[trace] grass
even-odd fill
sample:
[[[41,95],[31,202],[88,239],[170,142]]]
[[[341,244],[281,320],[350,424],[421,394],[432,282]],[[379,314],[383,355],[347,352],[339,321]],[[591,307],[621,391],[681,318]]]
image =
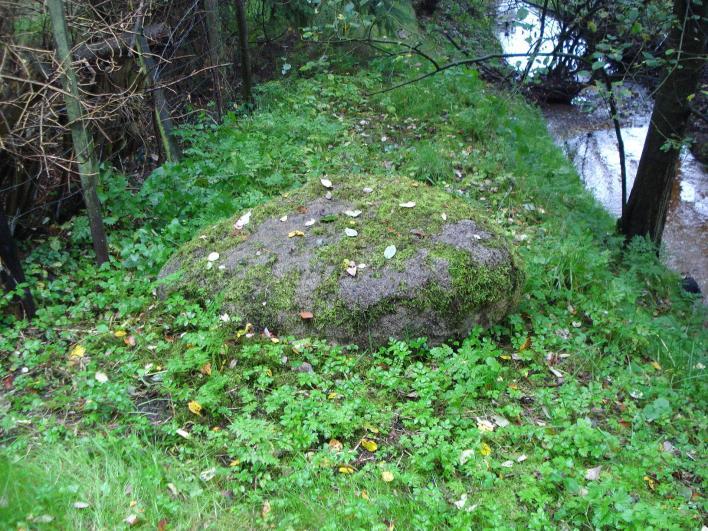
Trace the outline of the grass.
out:
[[[135,196],[119,175],[105,176],[103,196],[111,221],[112,262],[98,270],[93,264],[85,219],[77,218],[35,243],[25,262],[41,311],[32,324],[1,317],[0,520],[4,528],[120,528],[131,514],[147,527],[190,528],[519,528],[698,528],[705,517],[705,308],[679,289],[678,277],[664,268],[645,244],[637,242],[624,252],[611,220],[584,190],[574,170],[548,137],[539,113],[516,98],[489,88],[471,71],[448,72],[416,85],[370,98],[365,95],[383,84],[383,76],[375,69],[352,76],[328,74],[267,84],[260,89],[259,108],[250,116],[232,115],[220,126],[199,123],[182,133],[190,148],[184,162],[158,170]],[[435,185],[461,198],[513,240],[527,267],[526,289],[518,310],[495,328],[473,331],[464,342],[430,349],[423,340],[392,343],[376,352],[293,338],[271,339],[230,329],[221,321],[218,304],[173,295],[161,302],[154,296],[156,273],[173,251],[205,226],[325,174],[334,180],[355,173],[420,176],[421,154],[436,174]]]

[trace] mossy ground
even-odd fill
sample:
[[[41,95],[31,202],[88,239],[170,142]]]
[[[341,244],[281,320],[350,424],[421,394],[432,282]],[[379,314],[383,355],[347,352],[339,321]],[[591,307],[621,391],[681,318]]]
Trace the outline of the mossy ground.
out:
[[[0,526],[8,528],[120,529],[128,515],[136,514],[145,527],[192,528],[375,529],[564,528],[699,529],[706,518],[706,311],[679,288],[679,279],[658,261],[652,249],[638,241],[626,250],[610,219],[586,192],[572,167],[547,135],[538,111],[486,85],[471,71],[448,72],[420,84],[373,97],[365,94],[387,86],[395,72],[415,73],[415,64],[401,62],[351,76],[322,75],[261,86],[258,110],[248,117],[228,117],[222,126],[200,125],[183,133],[191,146],[183,163],[158,170],[136,197],[113,174],[103,191],[111,218],[111,264],[94,267],[86,220],[79,217],[36,243],[24,262],[40,311],[32,324],[2,316],[0,340]],[[423,341],[395,342],[374,351],[280,338],[279,342],[232,332],[220,319],[219,300],[189,300],[176,294],[158,302],[154,277],[175,249],[214,222],[319,177],[363,173],[392,178],[404,172],[427,182],[413,153],[422,140],[452,160],[453,174],[436,176],[437,186],[456,193],[513,241],[527,268],[525,292],[517,311],[489,331],[476,330],[462,342],[430,349]],[[190,401],[203,406],[199,416],[189,409]],[[378,444],[372,452],[362,446],[364,440]]]

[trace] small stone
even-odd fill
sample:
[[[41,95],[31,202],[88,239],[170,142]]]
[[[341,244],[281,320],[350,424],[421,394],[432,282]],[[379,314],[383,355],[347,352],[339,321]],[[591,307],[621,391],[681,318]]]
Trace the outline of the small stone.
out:
[[[292,369],[296,372],[307,373],[313,373],[314,371],[312,365],[307,362],[303,362],[303,363]]]

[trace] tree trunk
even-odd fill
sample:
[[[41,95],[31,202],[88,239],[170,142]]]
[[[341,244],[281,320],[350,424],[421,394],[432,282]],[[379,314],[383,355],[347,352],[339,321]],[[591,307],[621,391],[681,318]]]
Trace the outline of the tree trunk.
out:
[[[74,150],[80,174],[83,196],[87,211],[96,259],[99,265],[109,260],[106,236],[101,213],[101,207],[96,190],[98,178],[98,168],[95,159],[93,140],[88,130],[82,106],[80,100],[77,77],[72,65],[71,48],[62,0],[47,0],[46,4],[50,15],[64,89],[65,93],[64,97],[73,143]]]
[[[220,62],[222,46],[221,28],[220,24],[218,8],[218,0],[205,0],[206,25],[210,62],[212,69],[213,89],[218,116],[220,119],[223,114],[223,102],[220,79],[220,74],[218,66]]]
[[[142,21],[142,14],[140,14],[135,40],[138,61],[146,77],[149,89],[152,94],[155,125],[158,131],[167,162],[178,162],[181,157],[181,152],[173,134],[174,126],[169,112],[169,108],[164,91],[159,83],[159,73],[156,63],[152,56],[148,42],[145,36]]]
[[[243,0],[234,0],[237,18],[237,22],[239,35],[239,42],[240,60],[242,83],[242,91],[243,99],[248,103],[252,103],[252,80],[250,56],[248,41],[248,30],[245,5]]]
[[[0,204],[0,279],[8,292],[15,289],[17,285],[25,282],[25,278],[18,255],[16,246],[11,233],[4,209]],[[25,287],[23,295],[20,298],[20,302],[25,315],[29,319],[35,316],[36,310],[33,298],[29,289]]]
[[[671,32],[669,47],[675,50],[676,64],[672,65],[658,90],[649,128],[634,184],[620,225],[622,232],[628,240],[636,236],[648,236],[656,245],[660,245],[673,183],[676,175],[681,144],[690,113],[690,97],[696,92],[701,70],[705,63],[706,43],[706,18],[708,10],[708,1],[703,1],[702,5],[690,0],[674,0],[674,14],[677,24]]]

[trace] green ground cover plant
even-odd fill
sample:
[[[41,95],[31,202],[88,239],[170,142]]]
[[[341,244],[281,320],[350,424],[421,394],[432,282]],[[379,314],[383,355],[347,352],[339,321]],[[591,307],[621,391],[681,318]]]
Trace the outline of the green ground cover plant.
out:
[[[611,219],[591,198],[568,161],[550,139],[539,112],[512,95],[488,87],[472,70],[454,70],[391,92],[368,96],[388,83],[392,71],[421,68],[412,61],[381,62],[358,74],[328,73],[273,82],[259,86],[256,109],[250,114],[232,113],[218,126],[205,119],[180,132],[188,147],[183,162],[161,167],[134,193],[124,177],[105,171],[101,198],[108,210],[112,260],[98,269],[92,262],[87,220],[79,216],[37,242],[26,259],[26,271],[40,310],[32,323],[1,318],[0,521],[5,528],[196,528],[370,529],[453,528],[700,528],[705,518],[706,311],[641,241],[624,250]],[[209,224],[326,176],[333,179],[364,172],[382,177],[404,175],[461,198],[513,240],[527,268],[526,285],[518,311],[490,330],[475,329],[466,340],[430,349],[424,338],[369,351],[352,346],[331,346],[315,339],[265,337],[246,328],[235,332],[225,325],[215,302],[194,303],[174,294],[160,301],[156,274],[176,248]]]

